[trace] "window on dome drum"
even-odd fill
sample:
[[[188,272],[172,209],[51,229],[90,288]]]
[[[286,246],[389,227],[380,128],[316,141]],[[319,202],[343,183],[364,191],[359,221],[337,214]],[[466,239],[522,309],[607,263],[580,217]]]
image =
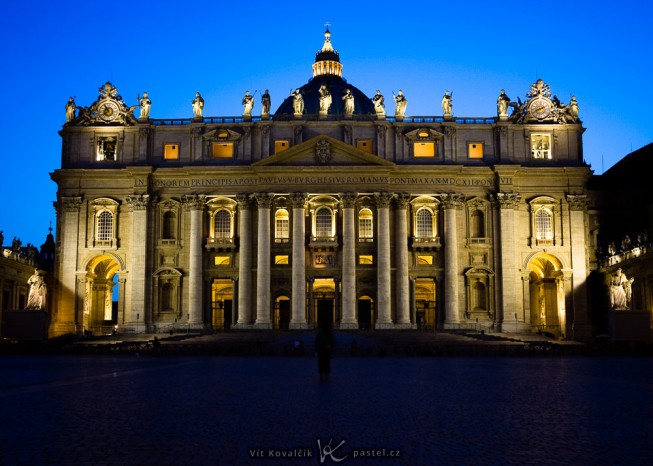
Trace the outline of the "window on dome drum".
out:
[[[431,255],[418,255],[417,258],[417,265],[433,265],[433,256]]]
[[[359,264],[362,265],[373,265],[373,256],[371,255],[359,255]]]
[[[535,215],[536,238],[538,241],[553,241],[553,214],[549,209],[545,208],[540,208]]]
[[[278,209],[275,214],[275,242],[279,243],[288,242],[289,240],[289,212],[285,209]]]
[[[228,211],[223,209],[216,212],[214,219],[214,238],[217,240],[226,240],[231,239],[231,216]]]
[[[97,224],[96,237],[97,241],[111,241],[113,237],[113,214],[105,209],[97,215]]]
[[[177,160],[179,157],[179,145],[177,144],[165,144],[164,147],[164,159],[167,160]]]
[[[112,161],[116,160],[117,144],[117,138],[113,136],[109,136],[105,137],[97,137],[97,155],[96,159],[99,161]]]
[[[229,256],[215,256],[215,260],[214,262],[216,266],[230,266],[231,264],[231,257]]]
[[[434,237],[433,230],[433,214],[428,208],[422,208],[417,211],[416,218],[416,227],[415,236],[418,238],[430,238]]]
[[[356,141],[356,145],[357,149],[361,150],[368,153],[372,153],[372,143],[371,139],[359,139]]]
[[[531,144],[531,154],[533,159],[552,159],[551,140],[551,134],[531,134],[530,142]]]
[[[414,157],[435,157],[435,142],[415,142],[413,147],[414,149]]]
[[[315,217],[316,225],[316,230],[315,228],[317,238],[330,238],[333,236],[332,223],[332,213],[330,209],[326,207],[322,207],[317,210]]]
[[[174,212],[170,211],[166,211],[163,215],[162,230],[162,239],[168,239],[168,240],[176,238],[176,216]]]
[[[287,255],[276,255],[275,258],[275,265],[288,265],[289,263],[289,256]]]
[[[483,157],[483,153],[484,143],[474,142],[472,143],[468,143],[468,158],[471,159],[482,159]]]
[[[290,141],[285,139],[277,139],[276,141],[275,139],[274,153],[276,154],[283,151],[284,150],[288,149],[290,145]]]
[[[366,208],[359,211],[359,241],[364,242],[369,242],[373,241],[373,212],[369,209]]]
[[[212,158],[233,158],[233,142],[213,142],[212,145]]]

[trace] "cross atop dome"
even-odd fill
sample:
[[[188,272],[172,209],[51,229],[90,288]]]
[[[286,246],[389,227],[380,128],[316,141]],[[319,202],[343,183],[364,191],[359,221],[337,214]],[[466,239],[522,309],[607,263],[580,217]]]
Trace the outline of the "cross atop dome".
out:
[[[328,75],[333,75],[342,77],[342,65],[339,59],[339,53],[335,51],[331,43],[330,37],[331,35],[329,28],[330,24],[328,22],[325,24],[326,30],[324,34],[325,40],[322,49],[316,53],[315,63],[313,65],[313,77]]]

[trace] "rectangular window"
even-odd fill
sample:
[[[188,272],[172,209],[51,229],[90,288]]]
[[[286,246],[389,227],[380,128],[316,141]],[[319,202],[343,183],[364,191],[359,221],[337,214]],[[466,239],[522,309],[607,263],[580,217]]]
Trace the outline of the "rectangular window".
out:
[[[215,256],[215,265],[220,266],[227,266],[231,265],[231,257],[229,256]]]
[[[229,142],[214,142],[212,145],[212,158],[233,158],[233,143]]]
[[[372,143],[371,139],[361,139],[357,140],[356,145],[357,149],[361,150],[368,153],[372,153]]]
[[[279,140],[275,140],[274,153],[276,154],[283,151],[284,150],[288,149],[290,144],[289,140],[285,140],[277,139]]]
[[[179,157],[179,145],[177,144],[165,144],[164,147],[164,159],[167,160],[177,160]]]
[[[435,142],[414,142],[414,157],[435,157]]]
[[[417,265],[433,265],[433,256],[431,255],[418,255],[417,258]]]
[[[288,265],[289,263],[289,256],[287,255],[276,255],[275,258],[275,265]]]
[[[373,256],[371,255],[359,255],[359,264],[362,265],[373,265]]]
[[[468,143],[468,158],[471,159],[482,159],[483,157],[483,148],[484,144],[482,143],[475,142],[473,143]]]
[[[112,161],[116,160],[117,142],[117,138],[113,136],[108,136],[106,137],[98,137],[97,142],[97,154],[96,160],[101,161]]]
[[[552,159],[551,140],[551,134],[531,134],[531,153],[533,159]]]

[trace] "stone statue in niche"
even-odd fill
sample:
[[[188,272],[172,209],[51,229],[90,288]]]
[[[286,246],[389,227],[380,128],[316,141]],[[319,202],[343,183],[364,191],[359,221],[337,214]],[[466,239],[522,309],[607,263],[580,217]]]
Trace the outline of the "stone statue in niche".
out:
[[[253,109],[254,101],[254,97],[249,94],[251,93],[247,90],[242,100],[242,104],[244,109],[243,114],[244,117],[251,117],[251,114]]]
[[[612,310],[630,310],[631,306],[633,277],[629,280],[619,267],[610,278],[610,305]]]
[[[42,276],[36,268],[34,274],[28,279],[29,291],[26,309],[33,310],[46,310],[46,303],[47,287]]]
[[[137,95],[137,99],[140,104],[140,114],[139,118],[144,120],[149,118],[150,111],[151,107],[151,101],[148,96],[148,92],[144,92],[142,97],[139,95]]]
[[[406,110],[407,104],[407,100],[403,94],[402,90],[400,89],[395,97],[393,94],[393,96],[396,103],[395,117],[403,119]]]
[[[203,114],[204,103],[204,99],[201,96],[199,92],[196,92],[196,95],[192,102],[192,105],[195,119],[196,118],[201,118]]]

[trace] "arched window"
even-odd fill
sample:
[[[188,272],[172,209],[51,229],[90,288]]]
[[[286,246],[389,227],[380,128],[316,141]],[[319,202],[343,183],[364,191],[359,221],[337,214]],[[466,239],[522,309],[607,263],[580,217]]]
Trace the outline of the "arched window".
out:
[[[275,238],[277,242],[286,242],[289,238],[289,212],[285,209],[278,209],[275,214]]]
[[[176,235],[176,216],[174,212],[170,211],[166,211],[163,215],[162,235],[162,239],[175,239]]]
[[[367,208],[359,210],[359,241],[371,241],[373,238],[373,214],[371,210]]]
[[[113,237],[113,214],[106,209],[98,214],[97,219],[97,234],[96,236],[98,241],[111,241]]]
[[[485,232],[484,215],[481,210],[476,209],[471,212],[470,219],[470,234],[471,238],[485,238]]]
[[[540,208],[535,215],[536,239],[539,240],[553,240],[553,216],[550,210],[545,208]]]
[[[415,236],[418,238],[430,238],[434,237],[433,230],[433,214],[428,208],[422,208],[417,211],[416,218],[416,227]]]
[[[330,209],[326,207],[320,207],[316,212],[315,218],[316,220],[316,237],[321,238],[329,238],[333,236],[332,223],[332,213]]]
[[[217,211],[214,218],[214,239],[231,239],[231,217],[230,213],[226,210],[222,209]]]

